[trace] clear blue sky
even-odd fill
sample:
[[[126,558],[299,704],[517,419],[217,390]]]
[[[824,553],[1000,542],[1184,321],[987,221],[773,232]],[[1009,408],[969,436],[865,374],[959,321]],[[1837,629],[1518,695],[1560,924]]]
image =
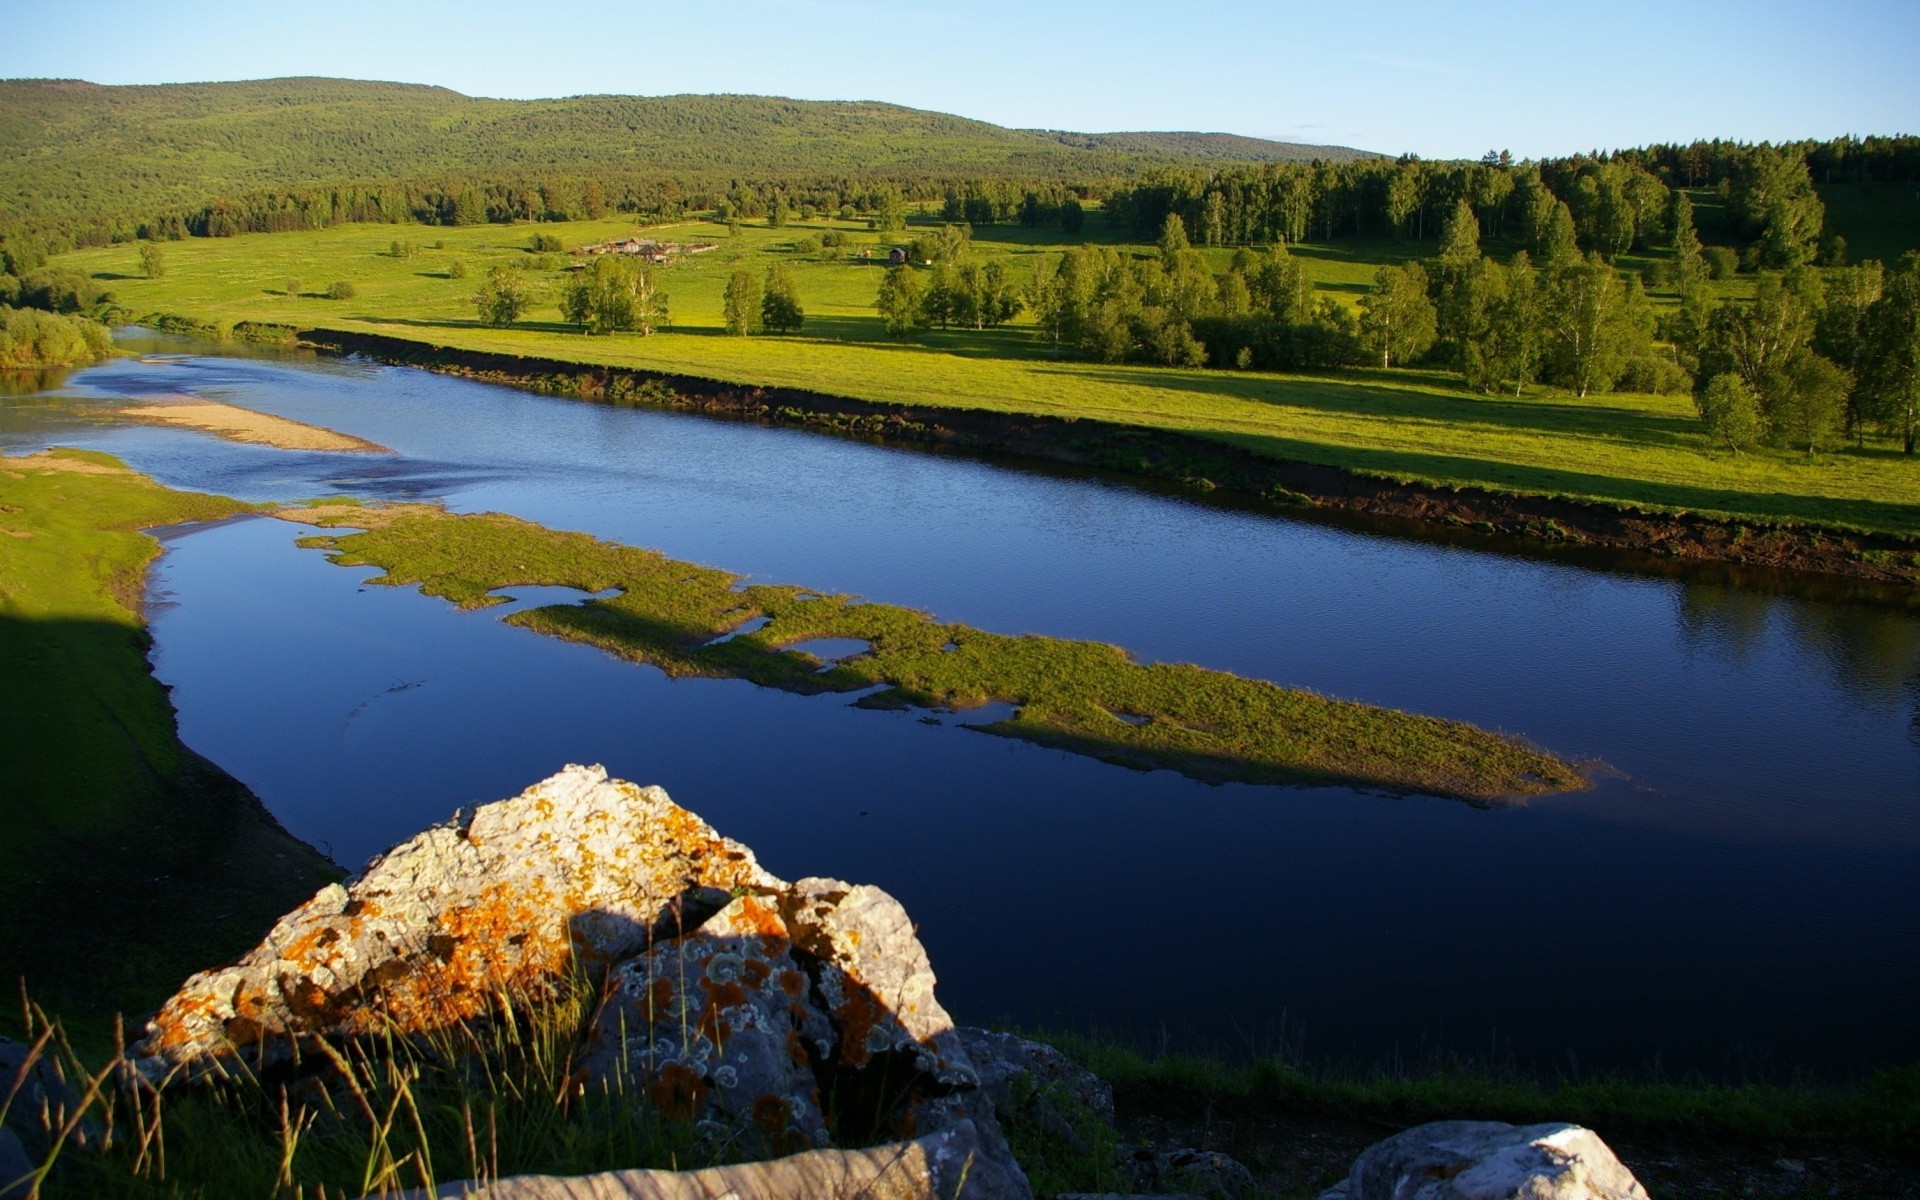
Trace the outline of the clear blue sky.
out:
[[[1084,130],[1201,129],[1453,158],[1502,147],[1529,156],[1715,135],[1754,140],[1861,133],[1920,132],[1920,0],[1677,0],[1346,2],[1003,0],[733,0],[616,4],[329,0],[311,4],[0,0],[0,76],[77,77],[108,84],[321,75],[434,83],[473,95],[536,97],[594,93],[748,92],[820,99],[879,99],[1012,125]]]

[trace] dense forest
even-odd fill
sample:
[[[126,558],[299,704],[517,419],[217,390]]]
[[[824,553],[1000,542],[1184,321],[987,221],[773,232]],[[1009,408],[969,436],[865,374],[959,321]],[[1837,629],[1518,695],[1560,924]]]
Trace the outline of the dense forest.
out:
[[[1078,202],[1028,190],[1017,205],[994,180],[947,192],[943,233],[914,241],[912,259],[929,269],[923,281],[905,267],[893,269],[875,301],[889,334],[903,338],[931,324],[999,325],[1028,305],[1057,353],[1099,361],[1279,370],[1416,365],[1456,370],[1473,389],[1517,393],[1542,381],[1572,392],[1691,392],[1710,435],[1732,451],[1764,443],[1811,452],[1872,433],[1896,436],[1910,454],[1920,433],[1920,254],[1850,265],[1846,240],[1830,230],[1815,179],[1908,189],[1920,167],[1920,138],[1887,138],[1782,146],[1708,142],[1518,164],[1497,153],[1471,163],[1426,163],[1413,158],[1165,173],[1107,194],[1103,219],[1143,239],[1158,235],[1158,255],[1140,257],[1097,245],[1073,247],[1040,272],[1024,295],[966,253],[972,223],[1006,218],[1078,224]],[[1407,262],[1382,266],[1356,309],[1318,296],[1288,244],[1356,235],[1409,242]],[[1754,298],[1732,301],[1709,286],[1741,271],[1754,276]],[[1239,246],[1222,273],[1193,247]],[[1679,302],[1656,311],[1644,285],[1670,290]],[[1507,245],[1505,260],[1483,252],[1483,238]],[[1430,253],[1410,244],[1438,235]],[[1628,252],[1645,266],[1622,270]]]
[[[1360,158],[1358,151],[1210,134],[1080,134],[1012,130],[963,118],[872,102],[814,102],[750,96],[590,96],[532,101],[478,99],[433,87],[323,79],[285,79],[238,83],[108,87],[78,81],[0,80],[0,236],[16,259],[110,241],[314,228],[346,221],[470,222],[578,218],[605,210],[667,215],[726,202],[753,216],[776,189],[823,212],[866,202],[883,182],[928,199],[955,181],[1001,177],[1058,183],[1123,179],[1166,164]]]

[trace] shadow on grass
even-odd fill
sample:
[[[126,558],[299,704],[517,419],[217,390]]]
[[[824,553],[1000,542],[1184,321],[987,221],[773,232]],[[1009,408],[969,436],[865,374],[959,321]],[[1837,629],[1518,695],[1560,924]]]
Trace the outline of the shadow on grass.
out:
[[[145,632],[124,623],[84,620],[35,620],[0,615],[0,761],[5,764],[0,811],[0,981],[10,988],[24,977],[37,995],[83,1022],[149,1007],[188,974],[243,950],[271,920],[337,874],[320,854],[281,828],[244,786],[179,743],[166,692],[147,670]]]
[[[1525,399],[1437,391],[1443,384],[1427,376],[1359,367],[1319,376],[1273,376],[1223,371],[1118,369],[1063,365],[1056,369],[1077,379],[1186,391],[1214,397],[1333,413],[1465,426],[1474,425],[1613,438],[1648,445],[1695,448],[1692,425],[1684,419],[1611,404]]]

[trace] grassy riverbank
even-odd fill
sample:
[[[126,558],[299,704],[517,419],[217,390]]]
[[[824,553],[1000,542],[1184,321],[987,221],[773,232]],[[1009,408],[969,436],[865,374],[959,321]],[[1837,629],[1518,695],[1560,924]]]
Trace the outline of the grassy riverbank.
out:
[[[61,257],[56,263],[101,278],[130,312],[178,314],[217,329],[245,321],[383,335],[429,344],[808,390],[872,401],[1099,420],[1200,435],[1263,455],[1424,483],[1910,535],[1920,534],[1920,467],[1884,443],[1817,457],[1770,450],[1727,455],[1704,438],[1688,397],[1616,393],[1579,398],[1541,388],[1521,398],[1480,396],[1437,372],[1354,370],[1318,375],[1193,370],[1062,361],[1026,319],[997,330],[935,330],[908,344],[886,340],[872,304],[882,271],[858,257],[878,237],[855,223],[817,220],[776,229],[691,222],[649,231],[666,240],[717,240],[721,249],[661,269],[674,321],[662,334],[586,337],[559,323],[556,304],[568,256],[530,254],[527,228],[488,226],[424,230],[383,225],[173,242],[162,278],[141,278],[135,246],[102,247]],[[790,266],[808,316],[800,335],[732,338],[721,332],[722,289],[734,269],[762,272],[775,262]],[[1296,248],[1320,294],[1354,304],[1380,264],[1429,252],[1417,242],[1359,241]],[[478,325],[469,297],[488,268],[512,266],[540,298],[526,324],[505,331]],[[1057,232],[995,225],[975,231],[975,255],[1004,262],[1017,282],[1062,249]],[[633,231],[625,221],[538,226],[572,248]],[[336,278],[354,285],[350,299],[326,300],[319,294]],[[830,230],[848,240],[838,250],[804,248]],[[1090,237],[1148,254],[1107,231]],[[1752,287],[1745,278],[1716,285],[1733,294]],[[1211,250],[1212,266],[1223,270],[1231,251]]]
[[[140,609],[145,572],[161,548],[144,528],[223,518],[244,508],[232,500],[165,489],[101,454],[57,451],[27,458],[0,458],[0,680],[0,756],[6,776],[0,820],[0,981],[10,992],[23,977],[34,996],[88,1026],[116,1011],[139,1012],[154,1005],[188,973],[242,951],[275,916],[303,899],[333,874],[330,863],[280,828],[240,784],[180,744],[167,694],[147,668],[148,639]],[[17,1020],[17,1006],[7,1005],[3,1022]]]
[[[869,692],[857,702],[864,707],[971,708],[997,701],[1019,706],[1013,715],[982,726],[990,731],[1140,768],[1169,768],[1200,779],[1272,783],[1323,782],[1438,794],[1481,802],[1581,788],[1586,780],[1565,761],[1468,725],[1337,700],[1188,665],[1135,663],[1118,647],[1032,635],[1006,636],[937,621],[913,609],[813,594],[794,586],[746,585],[735,575],[497,514],[458,516],[419,506],[379,509],[334,506],[286,513],[290,518],[368,530],[310,540],[344,564],[380,566],[385,583],[410,584],[469,608],[496,602],[488,592],[518,585],[564,585],[596,593],[619,588],[611,599],[518,612],[507,619],[546,634],[597,646],[672,674],[741,678],[794,693]],[[857,639],[868,646],[856,656],[831,662],[787,647],[821,638]]]

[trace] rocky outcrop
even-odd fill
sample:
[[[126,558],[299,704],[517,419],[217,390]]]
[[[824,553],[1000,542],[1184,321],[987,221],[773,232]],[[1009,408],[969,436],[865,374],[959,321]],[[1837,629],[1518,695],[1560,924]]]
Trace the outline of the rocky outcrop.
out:
[[[373,862],[350,886],[331,885],[277,923],[261,945],[233,965],[194,976],[164,1005],[134,1053],[137,1067],[152,1080],[240,1052],[263,1064],[279,1060],[295,1039],[313,1036],[350,1037],[390,1029],[420,1033],[488,1014],[500,996],[528,996],[565,978],[580,964],[605,964],[644,950],[684,897],[703,888],[774,887],[780,882],[760,868],[747,848],[723,837],[660,790],[608,779],[603,769],[571,766],[513,799],[481,806],[396,847]]]
[[[577,1050],[570,1087],[607,1089],[689,1122],[715,1148],[759,1158],[887,1143],[868,1164],[912,1160],[914,1187],[938,1183],[944,1163],[964,1161],[965,1195],[995,1198],[1030,1195],[963,1040],[935,995],[935,977],[905,909],[881,889],[816,877],[789,884],[760,869],[751,853],[671,802],[663,791],[608,779],[601,768],[570,767],[512,799],[486,805],[398,846],[346,887],[331,886],[277,924],[264,943],[232,966],[195,976],[165,1005],[132,1057],[149,1081],[193,1074],[236,1056],[257,1067],[281,1064],[304,1040],[421,1034],[496,1015],[502,998],[524,1002],[585,981],[596,987],[599,1004]],[[849,1172],[856,1158],[805,1160]],[[604,1192],[608,1195],[705,1195],[670,1191]],[[1011,1069],[995,1061],[996,1081]]]
[[[1554,1123],[1518,1127],[1498,1122],[1448,1121],[1418,1126],[1372,1146],[1358,1157],[1346,1181],[1322,1194],[1320,1200],[1647,1200],[1647,1192],[1595,1133],[1577,1125]]]

